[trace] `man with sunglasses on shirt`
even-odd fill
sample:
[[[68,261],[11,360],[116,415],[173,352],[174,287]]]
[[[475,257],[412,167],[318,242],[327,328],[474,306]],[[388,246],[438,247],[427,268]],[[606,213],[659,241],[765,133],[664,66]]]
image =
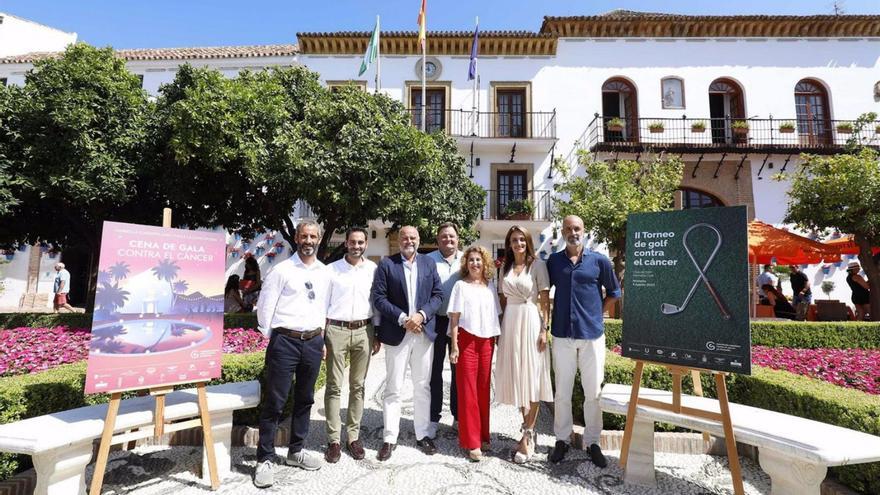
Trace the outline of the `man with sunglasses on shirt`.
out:
[[[286,464],[308,470],[318,470],[322,465],[321,457],[303,450],[304,441],[308,434],[311,408],[314,402],[314,390],[324,351],[324,330],[330,282],[330,274],[325,265],[315,257],[322,236],[320,226],[314,221],[299,222],[296,234],[297,252],[288,259],[276,265],[263,282],[261,295],[257,307],[258,322],[261,331],[270,338],[266,351],[265,366],[266,381],[259,422],[259,441],[257,451],[257,466],[254,478],[254,485],[262,489],[271,486],[274,481],[272,462],[275,456],[275,438],[277,428],[295,376],[294,394],[291,415],[290,440]]]

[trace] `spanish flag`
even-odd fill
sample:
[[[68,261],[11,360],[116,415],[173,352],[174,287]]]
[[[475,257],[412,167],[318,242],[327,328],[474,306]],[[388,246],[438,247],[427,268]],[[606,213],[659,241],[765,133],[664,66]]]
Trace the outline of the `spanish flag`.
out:
[[[426,38],[426,0],[422,0],[421,4],[421,8],[419,13],[418,20],[419,30],[418,39],[423,51],[425,50]]]

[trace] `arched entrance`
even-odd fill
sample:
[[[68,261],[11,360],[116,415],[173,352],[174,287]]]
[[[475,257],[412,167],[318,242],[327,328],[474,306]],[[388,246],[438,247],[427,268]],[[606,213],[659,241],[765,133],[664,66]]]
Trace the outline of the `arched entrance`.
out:
[[[605,141],[625,141],[638,142],[638,115],[637,94],[635,86],[629,81],[623,78],[615,77],[606,81],[602,87],[603,122]],[[609,130],[608,122],[615,118],[623,120],[624,124],[622,129],[616,130]]]
[[[735,120],[745,120],[744,92],[737,82],[727,78],[720,78],[712,82],[709,87],[709,99],[712,140],[713,144],[721,144],[744,143],[747,137],[742,135],[737,135],[732,132],[731,125]]]

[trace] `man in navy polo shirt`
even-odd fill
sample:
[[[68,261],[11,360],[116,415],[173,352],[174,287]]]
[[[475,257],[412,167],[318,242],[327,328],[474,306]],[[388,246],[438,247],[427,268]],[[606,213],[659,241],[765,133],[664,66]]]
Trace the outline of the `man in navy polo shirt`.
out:
[[[566,242],[566,249],[551,255],[548,261],[550,283],[555,289],[552,323],[552,353],[555,379],[554,418],[555,447],[548,457],[551,462],[558,463],[566,456],[573,427],[571,399],[576,371],[580,369],[581,381],[585,398],[583,408],[585,424],[584,444],[589,445],[590,459],[596,465],[603,468],[608,464],[598,444],[602,427],[602,417],[599,402],[600,389],[604,378],[605,344],[603,313],[611,308],[622,292],[608,257],[584,248],[586,234],[583,219],[572,214],[563,220],[563,237]]]

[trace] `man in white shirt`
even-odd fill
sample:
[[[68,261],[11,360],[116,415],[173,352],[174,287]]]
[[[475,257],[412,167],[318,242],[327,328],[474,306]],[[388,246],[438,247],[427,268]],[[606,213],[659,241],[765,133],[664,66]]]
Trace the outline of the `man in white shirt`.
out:
[[[443,295],[441,305],[437,313],[436,320],[437,336],[434,343],[434,352],[430,384],[431,394],[430,421],[430,438],[436,438],[437,429],[440,421],[443,402],[443,385],[442,374],[446,359],[447,348],[450,342],[447,333],[448,324],[447,309],[452,288],[460,278],[461,261],[462,253],[459,249],[459,239],[457,226],[453,223],[447,222],[439,226],[437,232],[437,242],[439,249],[428,254],[435,262],[440,279]],[[457,419],[457,396],[455,373],[455,366],[451,366],[452,374],[450,389],[450,410],[453,417]]]
[[[70,305],[68,300],[70,281],[71,277],[69,271],[65,270],[65,264],[60,262],[55,264],[56,276],[54,283],[54,295],[55,293],[53,304],[55,312],[58,312],[62,309],[71,312],[75,309]]]
[[[372,302],[381,319],[376,333],[377,339],[385,345],[386,381],[383,399],[384,422],[383,443],[376,458],[381,461],[389,460],[396,446],[399,430],[401,403],[400,395],[408,366],[413,380],[413,425],[417,440],[417,445],[426,455],[433,455],[438,451],[430,436],[430,378],[433,360],[433,342],[438,332],[435,315],[442,301],[441,285],[434,261],[427,256],[418,254],[419,234],[415,227],[405,226],[399,232],[400,253],[383,258],[376,269],[371,295]]]
[[[325,345],[327,349],[327,378],[325,390],[325,410],[328,447],[324,459],[330,463],[337,463],[341,456],[340,397],[347,357],[350,363],[349,372],[349,398],[346,422],[347,448],[352,457],[357,460],[363,459],[365,454],[363,444],[359,439],[360,427],[364,403],[364,383],[371,355],[377,353],[381,344],[375,340],[372,318],[374,314],[370,299],[370,292],[377,264],[363,256],[367,248],[367,230],[355,226],[347,231],[345,243],[347,251],[345,257],[329,265],[331,276],[325,335]]]
[[[303,221],[298,225],[296,234],[297,252],[290,258],[278,264],[263,281],[262,290],[257,309],[259,329],[271,338],[266,351],[265,369],[266,379],[259,423],[258,463],[253,482],[259,488],[270,487],[274,482],[272,463],[275,453],[274,444],[277,426],[282,417],[282,412],[290,391],[292,379],[296,376],[291,416],[290,441],[286,464],[308,470],[318,470],[322,463],[320,457],[302,450],[309,428],[311,408],[314,402],[314,387],[320,368],[324,350],[323,330],[326,322],[326,308],[330,282],[329,269],[315,257],[321,237],[320,225],[312,221]]]
[[[775,263],[763,265],[763,271],[759,276],[757,280],[758,293],[761,304],[769,304],[768,299],[763,287],[768,285],[776,289],[779,285],[779,278],[774,274]]]

